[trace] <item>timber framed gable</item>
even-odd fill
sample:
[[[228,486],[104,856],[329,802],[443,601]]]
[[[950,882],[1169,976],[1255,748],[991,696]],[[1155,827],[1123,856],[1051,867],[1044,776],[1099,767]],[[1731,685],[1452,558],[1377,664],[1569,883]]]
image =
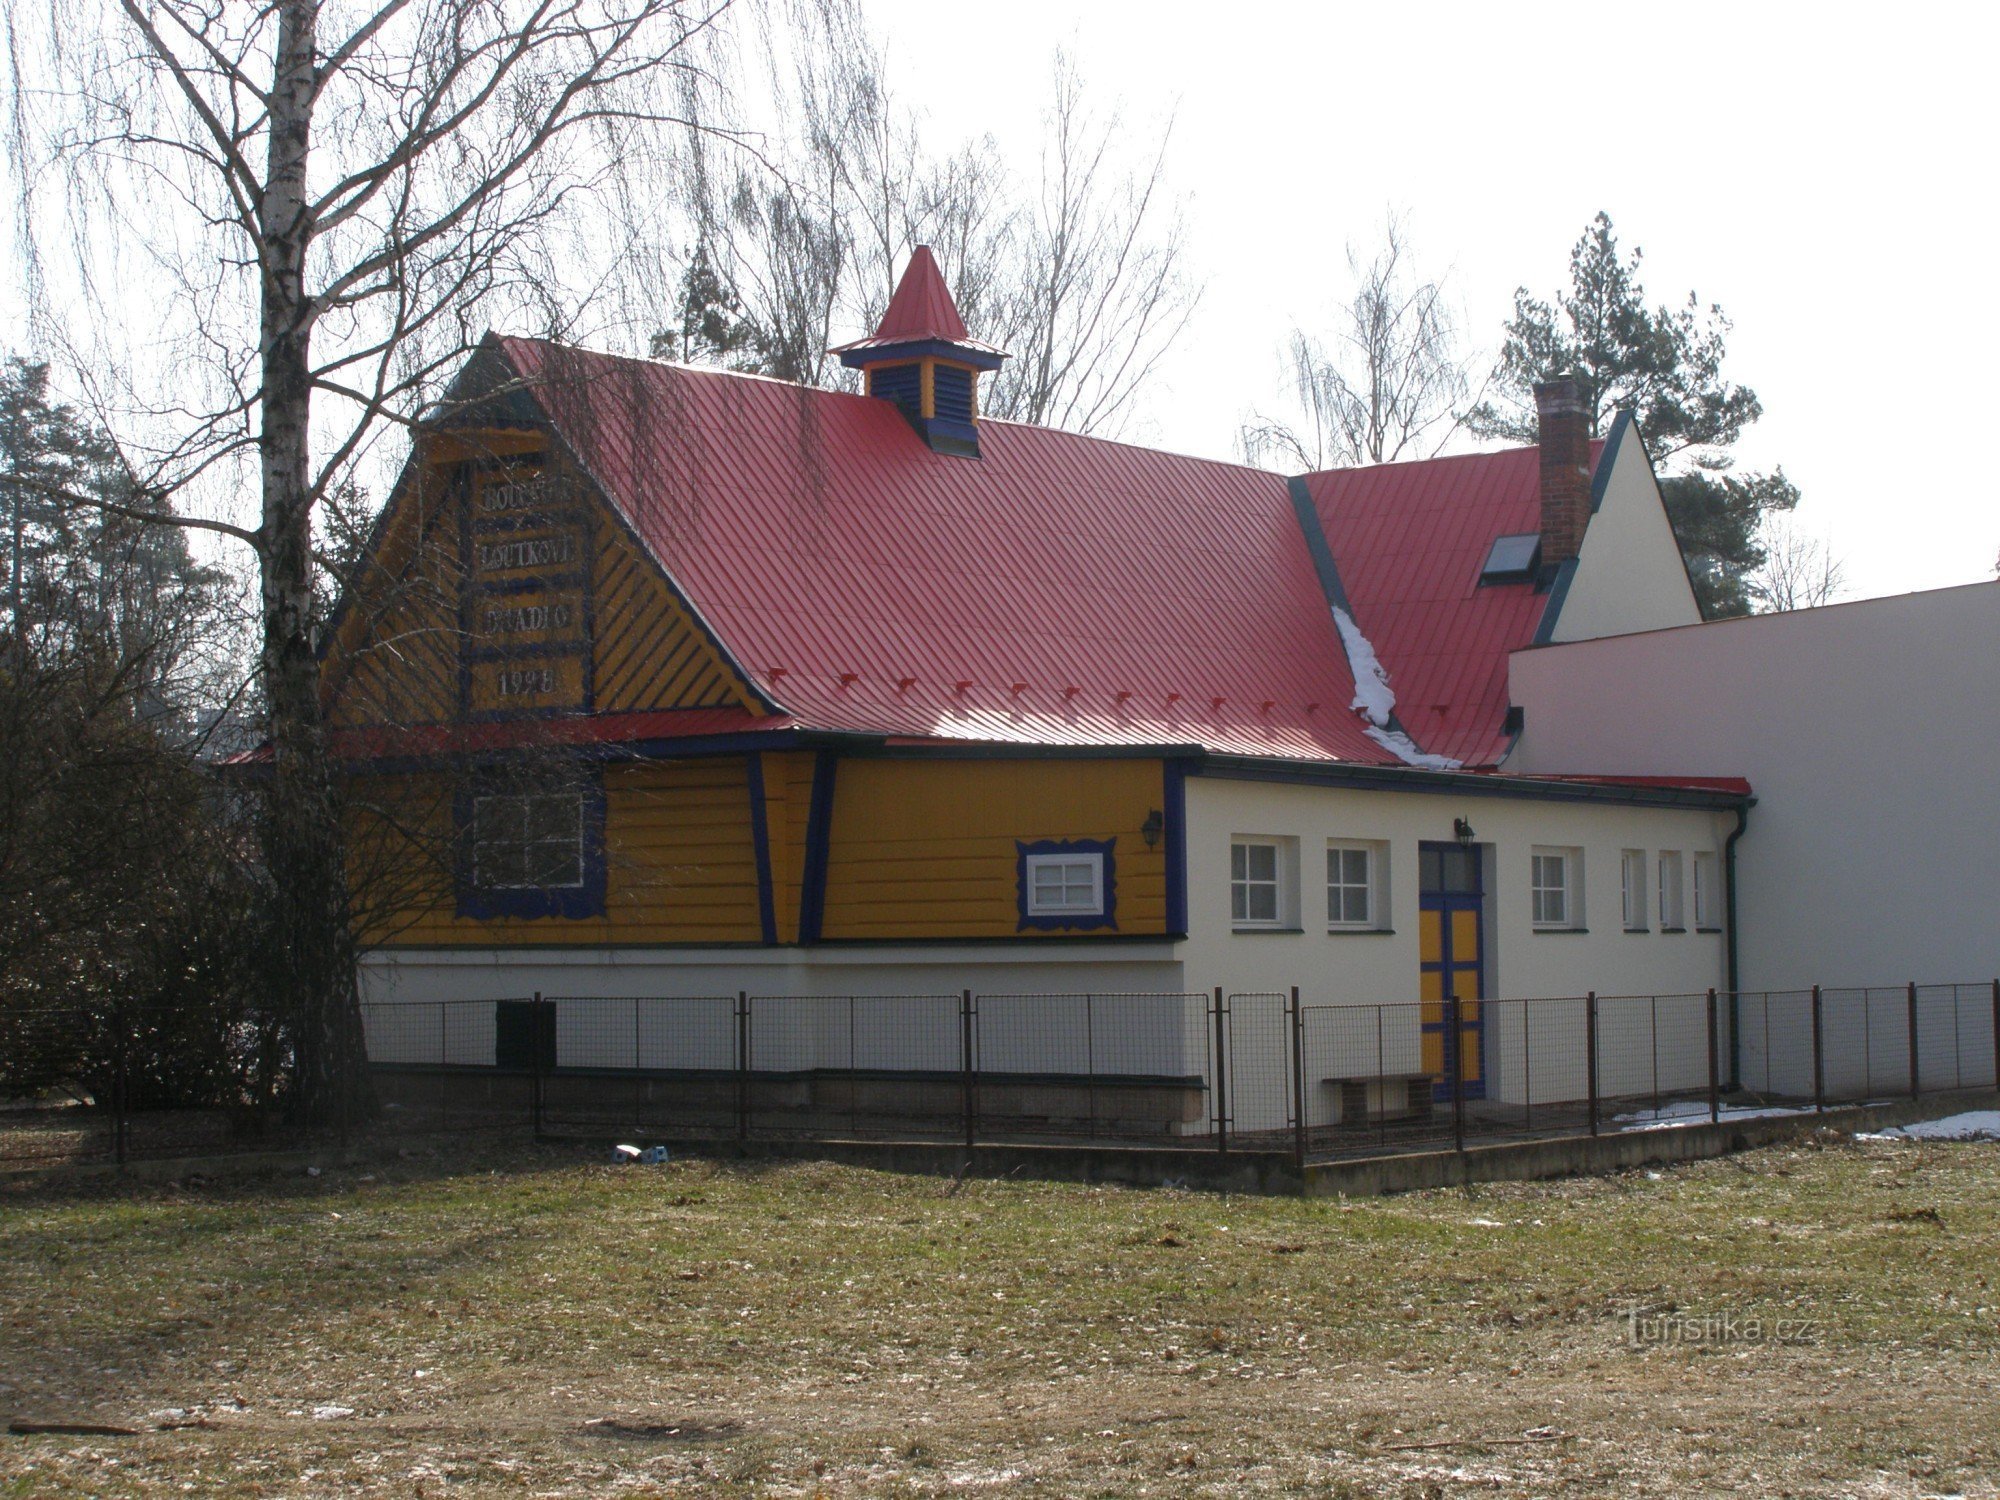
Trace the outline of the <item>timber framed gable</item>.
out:
[[[407,471],[329,630],[327,689],[330,722],[336,727],[473,723],[631,711],[728,708],[771,709],[591,477],[547,432],[485,431],[434,436]]]

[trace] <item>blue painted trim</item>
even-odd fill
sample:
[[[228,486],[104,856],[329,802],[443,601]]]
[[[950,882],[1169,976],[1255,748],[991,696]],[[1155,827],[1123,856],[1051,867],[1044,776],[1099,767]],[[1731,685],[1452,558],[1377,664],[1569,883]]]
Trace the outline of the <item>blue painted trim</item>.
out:
[[[875,343],[859,349],[850,348],[837,351],[843,367],[859,369],[935,357],[952,359],[984,371],[998,370],[1007,356],[1002,353],[941,339],[923,339],[910,341]]]
[[[1352,617],[1354,612],[1341,579],[1305,477],[1293,477],[1286,480],[1292,505],[1321,585],[1323,594],[1330,607],[1338,607]]]
[[[1463,965],[1453,951],[1450,913],[1467,910],[1475,916],[1476,950],[1474,964],[1478,994],[1483,1000],[1487,986],[1487,952],[1485,912],[1484,859],[1477,861],[1479,888],[1464,892],[1419,891],[1419,911],[1434,911],[1440,914],[1440,957],[1437,963],[1420,962],[1420,972],[1435,972],[1441,974],[1441,991],[1448,996],[1451,990],[1450,971]],[[1421,1031],[1440,1035],[1444,1063],[1449,1068],[1464,1031],[1472,1030],[1480,1077],[1465,1084],[1465,1099],[1485,1099],[1488,1063],[1486,1044],[1486,1009],[1482,1003],[1475,1009],[1473,1024],[1467,1028],[1461,1020],[1461,1037],[1445,1040],[1443,1001],[1439,1001],[1437,1021],[1420,1020]],[[1419,844],[1420,866],[1422,853],[1431,850],[1457,852],[1458,845],[1426,840]],[[1434,1084],[1434,1102],[1446,1102],[1452,1097],[1448,1083]]]
[[[979,457],[978,430],[973,422],[937,417],[927,419],[919,417],[909,419],[920,435],[935,452],[974,458]]]
[[[1612,425],[1607,435],[1592,477],[1591,500],[1591,511],[1593,515],[1600,509],[1608,487],[1609,478],[1616,461],[1623,437],[1635,425],[1632,413],[1627,409],[1621,408],[1616,411]]]
[[[467,580],[463,592],[468,596],[501,596],[538,591],[550,591],[567,588],[590,589],[591,582],[587,572],[570,572],[558,574],[483,580]]]
[[[756,866],[760,923],[763,943],[775,946],[778,940],[771,858],[768,830],[766,791],[761,754],[752,751],[746,759],[752,834]]]
[[[1166,929],[1169,936],[1184,937],[1189,933],[1186,803],[1186,765],[1182,761],[1170,759],[1163,762],[1166,869]]]
[[[1532,641],[1532,645],[1544,645],[1550,642],[1577,567],[1577,559],[1572,557],[1559,564],[1545,602],[1543,611]]]
[[[1017,841],[1017,899],[1018,931],[1090,931],[1102,929],[1116,930],[1115,837],[1107,840],[1051,840]],[[1029,908],[1028,859],[1043,855],[1098,855],[1102,862],[1102,910],[1097,913],[1071,913],[1031,914]]]
[[[805,842],[804,867],[800,898],[799,943],[811,943],[820,940],[823,923],[832,816],[838,760],[837,752],[823,749],[816,754]]]
[[[455,911],[458,916],[478,920],[551,917],[574,920],[604,916],[608,884],[605,829],[606,800],[601,778],[594,775],[580,790],[583,801],[583,883],[580,887],[553,889],[481,890],[473,884],[472,859],[473,803],[479,796],[519,791],[517,785],[480,778],[455,790],[453,798]]]

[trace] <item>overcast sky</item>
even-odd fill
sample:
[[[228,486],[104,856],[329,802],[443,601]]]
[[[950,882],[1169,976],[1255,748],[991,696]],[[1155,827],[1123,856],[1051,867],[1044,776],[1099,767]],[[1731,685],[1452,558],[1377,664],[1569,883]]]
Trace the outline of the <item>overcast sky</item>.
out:
[[[1134,437],[1178,450],[1229,458],[1239,419],[1277,391],[1277,348],[1292,323],[1320,321],[1345,285],[1344,243],[1369,239],[1390,206],[1405,212],[1423,263],[1450,272],[1472,333],[1490,354],[1518,284],[1548,295],[1566,278],[1568,250],[1597,209],[1610,212],[1623,245],[1644,247],[1644,285],[1655,303],[1697,291],[1733,318],[1728,374],[1758,390],[1767,414],[1737,447],[1744,467],[1782,465],[1802,488],[1801,527],[1831,539],[1856,597],[1988,579],[2000,550],[2000,477],[1983,447],[1992,352],[2000,343],[2000,278],[1994,277],[1996,97],[1990,73],[2000,29],[1992,7],[1571,6],[1089,3],[1013,0],[1003,6],[939,6],[935,0],[863,0],[890,49],[893,86],[952,139],[992,130],[1002,151],[1032,166],[1053,48],[1068,47],[1096,96],[1141,133],[1176,115],[1170,166],[1191,218],[1193,270],[1206,286],[1196,318],[1148,393]]]

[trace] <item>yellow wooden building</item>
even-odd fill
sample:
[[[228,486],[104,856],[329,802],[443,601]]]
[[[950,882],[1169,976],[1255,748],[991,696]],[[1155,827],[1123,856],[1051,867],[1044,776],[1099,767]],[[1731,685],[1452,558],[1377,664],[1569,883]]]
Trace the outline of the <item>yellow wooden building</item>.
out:
[[[919,251],[876,335],[842,351],[867,388],[847,394],[516,339],[488,338],[421,438],[328,634],[326,703],[348,777],[356,890],[371,998],[387,1001],[528,994],[954,993],[962,989],[1190,993],[1220,985],[1391,1000],[1598,988],[1695,989],[1727,981],[1725,855],[1749,792],[1741,783],[1511,776],[1507,655],[1538,642],[1693,621],[1696,611],[1639,437],[1625,424],[1594,446],[1554,390],[1540,448],[1298,478],[982,417],[977,383],[1003,356],[968,336],[927,252]],[[1636,942],[1614,917],[1630,855],[1694,881],[1684,918]]]

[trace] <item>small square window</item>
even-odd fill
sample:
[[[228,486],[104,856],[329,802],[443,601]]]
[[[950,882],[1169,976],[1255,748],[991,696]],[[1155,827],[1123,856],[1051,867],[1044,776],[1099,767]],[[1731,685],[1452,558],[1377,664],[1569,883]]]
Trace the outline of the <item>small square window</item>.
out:
[[[1017,887],[1019,926],[1022,931],[1100,931],[1116,929],[1117,883],[1114,840],[1075,839],[1017,842]]]
[[[1027,891],[1027,911],[1030,916],[1072,915],[1101,915],[1103,911],[1103,855],[1094,853],[1084,854],[1032,855],[1026,857]]]
[[[1680,931],[1685,929],[1683,899],[1683,857],[1679,851],[1661,851],[1658,862],[1658,906],[1660,926],[1663,931]]]
[[[1387,846],[1376,842],[1331,842],[1327,849],[1327,916],[1330,929],[1379,929],[1385,925],[1384,895]]]
[[[1535,927],[1548,930],[1576,930],[1582,927],[1581,876],[1582,853],[1576,849],[1536,849],[1531,856],[1532,921]]]
[[[1647,861],[1645,850],[1627,848],[1622,855],[1622,901],[1624,929],[1629,932],[1643,932],[1648,930]]]

